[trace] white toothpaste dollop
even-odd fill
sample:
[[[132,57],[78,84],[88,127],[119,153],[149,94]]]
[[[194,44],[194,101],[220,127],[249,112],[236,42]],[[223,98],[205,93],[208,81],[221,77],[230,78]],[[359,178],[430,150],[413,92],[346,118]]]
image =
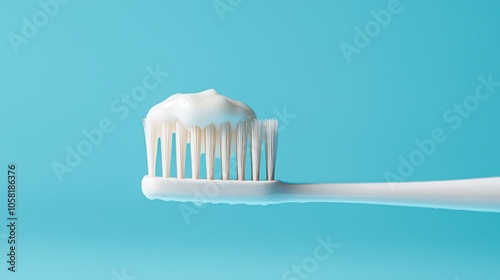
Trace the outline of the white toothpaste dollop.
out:
[[[233,100],[217,93],[214,89],[209,89],[198,93],[174,94],[162,102],[152,107],[149,111],[146,117],[147,120],[172,122],[179,121],[188,130],[195,126],[202,128],[202,129],[208,125],[213,124],[217,126],[227,122],[231,123],[231,127],[242,121],[249,121],[256,118],[254,111],[242,102]]]

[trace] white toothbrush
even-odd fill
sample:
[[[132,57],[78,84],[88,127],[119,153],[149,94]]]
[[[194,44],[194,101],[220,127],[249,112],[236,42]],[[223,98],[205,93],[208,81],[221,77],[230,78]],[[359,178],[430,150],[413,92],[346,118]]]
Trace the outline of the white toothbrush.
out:
[[[274,179],[278,124],[277,120],[257,120],[252,110],[242,103],[220,96],[212,89],[197,94],[175,95],[152,108],[143,122],[145,131],[148,163],[148,174],[142,180],[142,190],[146,198],[182,202],[264,205],[292,202],[341,202],[438,208],[447,209],[494,212],[500,212],[500,177],[444,181],[386,183],[296,184],[288,184]],[[177,178],[169,178],[173,134],[175,135],[176,147]],[[190,142],[192,178],[184,178],[186,150],[188,141]],[[155,177],[156,158],[158,138],[160,139],[162,159],[162,177]],[[235,170],[238,180],[230,180],[230,156],[237,156]],[[200,155],[205,152],[207,178],[200,178]],[[262,149],[264,152],[266,171],[266,180],[261,180],[259,174]],[[214,178],[215,156],[220,156],[222,173],[220,178]],[[252,173],[245,177],[245,163],[248,156],[251,160]],[[250,146],[250,156],[245,152]]]

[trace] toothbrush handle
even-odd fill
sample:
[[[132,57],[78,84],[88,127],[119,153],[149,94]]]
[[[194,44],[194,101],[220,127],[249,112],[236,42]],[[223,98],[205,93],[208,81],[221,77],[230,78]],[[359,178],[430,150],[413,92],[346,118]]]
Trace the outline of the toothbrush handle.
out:
[[[142,191],[148,199],[158,199],[167,201],[259,205],[277,204],[291,202],[303,203],[308,202],[340,202],[407,206],[490,212],[500,212],[500,177],[445,181],[410,182],[392,183],[340,183],[318,184],[290,184],[279,181],[250,181],[216,180],[182,179],[145,176],[142,181]]]
[[[410,182],[386,183],[357,183],[335,184],[293,184],[281,183],[280,191],[282,202],[340,202],[408,206],[438,208],[460,210],[500,212],[500,177],[487,178],[444,181]]]

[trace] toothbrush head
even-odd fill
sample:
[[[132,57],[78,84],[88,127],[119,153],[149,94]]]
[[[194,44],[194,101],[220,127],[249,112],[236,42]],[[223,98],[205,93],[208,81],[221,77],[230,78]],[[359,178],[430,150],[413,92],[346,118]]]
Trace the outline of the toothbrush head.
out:
[[[247,180],[260,181],[261,156],[264,149],[265,160],[266,180],[273,181],[275,176],[275,168],[277,144],[278,121],[274,119],[258,120],[251,108],[242,103],[217,94],[214,90],[209,90],[194,94],[176,94],[152,108],[143,122],[146,141],[148,177],[160,177],[156,175],[157,150],[161,148],[161,178],[170,178],[172,154],[175,150],[175,166],[177,179],[187,179],[185,175],[189,169],[186,165],[188,147],[190,152],[190,167],[191,179],[200,180],[229,180],[236,175],[236,180],[241,181]],[[205,176],[200,171],[202,154],[205,154]],[[220,174],[215,174],[216,167],[216,158],[220,158]],[[251,174],[245,174],[247,160],[251,162]],[[231,166],[231,160],[234,156],[237,162]]]

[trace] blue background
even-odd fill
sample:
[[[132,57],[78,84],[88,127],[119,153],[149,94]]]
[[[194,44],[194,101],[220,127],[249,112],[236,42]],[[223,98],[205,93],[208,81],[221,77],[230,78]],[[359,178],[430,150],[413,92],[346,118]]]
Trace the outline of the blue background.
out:
[[[384,182],[387,170],[396,174],[400,156],[406,157],[417,148],[413,141],[430,137],[433,128],[443,128],[448,138],[405,180],[414,181],[500,176],[500,86],[455,131],[443,118],[444,112],[474,93],[480,75],[500,81],[499,1],[400,1],[401,11],[348,63],[339,45],[343,42],[354,45],[355,27],[363,28],[374,18],[369,12],[387,9],[388,0],[366,1],[231,1],[233,9],[219,16],[211,1],[73,1],[59,6],[59,11],[16,51],[9,39],[11,32],[22,35],[23,17],[30,19],[43,8],[35,1],[0,1],[0,170],[13,161],[18,164],[18,273],[9,273],[6,268],[6,226],[0,227],[0,279],[120,279],[123,271],[137,279],[282,279],[283,273],[312,254],[319,238],[329,236],[342,245],[310,275],[310,279],[500,279],[500,218],[499,214],[381,206],[336,204],[280,205],[261,207],[211,205],[198,209],[187,224],[176,203],[146,200],[140,189],[140,180],[146,173],[145,145],[141,120],[151,106],[178,92],[193,92],[210,88],[251,106],[260,118],[277,117],[276,111],[296,115],[281,129],[276,174],[280,180],[291,182]],[[65,163],[66,146],[75,147],[84,137],[81,131],[95,129],[103,118],[109,118],[115,127],[72,172],[59,181],[51,165],[54,161]],[[123,118],[111,110],[112,103],[141,83],[147,68],[158,66],[170,74]],[[6,183],[2,183],[0,217],[5,222]]]

